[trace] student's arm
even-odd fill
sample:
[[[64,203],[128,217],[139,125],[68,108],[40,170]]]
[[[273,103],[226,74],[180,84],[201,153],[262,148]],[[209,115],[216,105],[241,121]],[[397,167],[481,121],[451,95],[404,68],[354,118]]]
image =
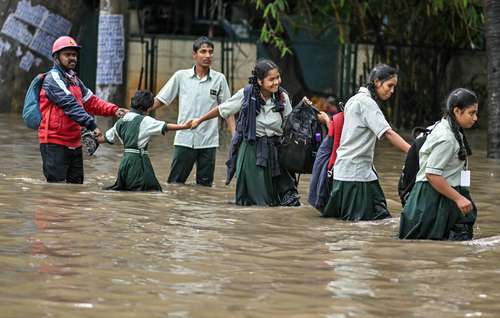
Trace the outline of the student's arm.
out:
[[[101,134],[96,134],[96,138],[98,142],[98,143],[103,144],[103,143],[114,144],[115,140],[118,139],[119,139],[116,128],[116,122],[115,125],[111,128],[107,130],[105,134],[99,133]]]
[[[236,121],[234,117],[234,115],[230,115],[227,119],[226,117],[226,122],[228,126],[229,132],[230,130],[231,135],[233,135],[236,129]]]
[[[158,98],[154,98],[154,102],[152,106],[152,107],[149,108],[147,112],[150,113],[154,112],[157,109],[164,105]]]
[[[150,113],[154,111],[158,108],[164,105],[168,105],[177,97],[179,89],[180,73],[176,72],[162,88],[156,97],[155,97],[153,106],[147,112]]]
[[[203,116],[199,118],[194,119],[191,128],[193,129],[203,122],[220,116],[226,120],[236,113],[241,110],[244,96],[243,89],[241,89],[226,101],[218,106],[213,108]],[[230,133],[233,133],[236,126],[234,122],[230,123],[228,122],[229,129],[232,129]]]
[[[330,119],[330,118],[326,112],[320,111],[318,114],[318,120],[327,127],[329,127]]]
[[[410,145],[397,133],[393,130],[389,129],[384,133],[384,137],[394,146],[402,151],[402,152],[407,153],[410,148]]]
[[[220,116],[219,107],[219,106],[212,108],[211,110],[201,117],[192,120],[191,130],[196,128],[203,122],[217,117]]]
[[[410,147],[410,145],[398,134],[393,130],[391,128],[380,109],[373,99],[369,98],[370,99],[365,98],[359,102],[353,103],[351,107],[359,107],[358,111],[361,113],[362,119],[368,128],[376,135],[379,140],[385,137],[394,146],[402,151],[402,152],[407,153]]]
[[[444,178],[440,175],[436,175],[428,173],[426,175],[427,179],[434,189],[449,199],[455,202],[462,213],[465,214],[469,213],[473,207],[471,201],[464,197],[457,191],[450,186]]]
[[[166,125],[167,130],[181,130],[193,128],[192,127],[193,120],[190,120],[182,124],[173,124],[169,123],[167,124]]]
[[[217,100],[219,105],[225,102],[231,97],[231,93],[226,79],[224,75],[222,75],[222,77],[219,94],[218,93]],[[229,117],[225,118],[226,123],[231,134],[232,135],[234,134],[236,127],[236,122],[234,116],[235,115],[230,115]]]

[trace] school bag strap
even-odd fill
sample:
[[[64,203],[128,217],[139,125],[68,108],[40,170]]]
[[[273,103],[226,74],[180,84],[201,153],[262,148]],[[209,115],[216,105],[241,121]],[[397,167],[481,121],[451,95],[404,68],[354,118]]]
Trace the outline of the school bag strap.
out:
[[[42,88],[43,83],[47,73],[41,73],[36,76],[32,81],[26,93],[23,106],[22,117],[27,127],[35,130],[39,128],[41,120],[41,114],[39,102],[40,102],[40,92]]]
[[[412,131],[412,135],[414,139],[408,152],[405,159],[404,165],[402,169],[398,183],[398,193],[402,206],[404,207],[409,196],[411,191],[415,185],[416,179],[417,174],[420,168],[419,163],[419,152],[426,140],[428,135],[431,133],[436,124],[428,127],[415,127]]]

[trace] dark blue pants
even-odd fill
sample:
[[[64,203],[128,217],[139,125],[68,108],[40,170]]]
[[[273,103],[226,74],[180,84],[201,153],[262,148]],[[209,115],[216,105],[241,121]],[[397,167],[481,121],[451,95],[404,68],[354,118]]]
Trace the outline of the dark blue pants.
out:
[[[43,165],[43,172],[47,182],[62,182],[82,184],[84,179],[82,149],[81,147],[74,149],[66,147],[61,145],[48,143],[50,144],[40,144],[40,149]]]

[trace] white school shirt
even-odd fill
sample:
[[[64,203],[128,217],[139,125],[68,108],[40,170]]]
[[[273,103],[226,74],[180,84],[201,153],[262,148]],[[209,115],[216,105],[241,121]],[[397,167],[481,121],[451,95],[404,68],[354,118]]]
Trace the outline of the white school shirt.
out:
[[[261,105],[261,111],[256,117],[256,136],[261,137],[265,136],[269,137],[274,136],[281,136],[283,133],[283,124],[282,117],[285,118],[293,110],[288,95],[284,93],[285,102],[283,114],[273,110],[276,106],[271,98],[267,100],[265,105]],[[242,88],[225,102],[218,106],[221,117],[226,118],[240,111],[243,105],[244,93],[244,88]]]
[[[367,88],[361,87],[356,95],[350,98],[345,106],[344,115],[344,124],[340,141],[340,145],[337,151],[337,157],[334,167],[334,179],[344,181],[353,181],[366,182],[373,181],[378,179],[373,166],[374,151],[377,138],[381,139],[386,131],[390,129],[390,126],[376,102],[371,96]]]
[[[156,97],[160,101],[167,106],[179,95],[179,111],[177,123],[181,124],[191,119],[198,118],[207,113],[211,109],[226,100],[230,97],[230,91],[225,76],[221,73],[210,69],[207,75],[201,79],[196,75],[194,65],[192,68],[177,71],[162,88]],[[177,130],[174,141],[174,145],[187,147],[197,149],[219,147],[218,118],[202,122],[196,129],[190,130]]]
[[[150,141],[151,136],[156,135],[161,135],[165,128],[166,122],[155,119],[149,116],[145,116],[140,124],[138,138],[138,149],[144,149]],[[115,143],[116,139],[120,140],[121,144],[123,142],[117,132],[116,124],[111,128],[106,131],[105,136],[106,141],[110,143]],[[138,114],[133,112],[129,112],[119,120],[126,121],[132,121]]]
[[[448,120],[443,118],[433,129],[422,146],[419,152],[419,164],[420,168],[416,177],[416,181],[428,181],[426,177],[426,173],[442,176],[451,187],[460,186],[461,172],[464,168],[465,162],[458,158],[458,154],[460,147],[450,126]]]

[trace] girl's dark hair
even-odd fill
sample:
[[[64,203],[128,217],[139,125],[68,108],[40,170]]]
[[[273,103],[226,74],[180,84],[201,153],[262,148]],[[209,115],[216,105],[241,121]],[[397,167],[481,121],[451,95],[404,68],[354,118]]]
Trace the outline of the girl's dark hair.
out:
[[[145,111],[147,110],[153,105],[154,101],[154,97],[152,93],[152,92],[145,90],[137,90],[131,100],[131,107],[134,109],[141,111]]]
[[[258,84],[258,80],[263,80],[268,74],[270,70],[277,69],[279,72],[279,67],[272,61],[268,59],[262,59],[257,61],[252,72],[252,76],[249,77],[249,82],[253,87],[252,94],[257,98],[261,105],[265,104],[265,102],[262,98],[260,92],[260,85]]]
[[[463,161],[466,160],[467,155],[471,155],[471,150],[468,141],[464,132],[463,128],[457,124],[453,110],[457,108],[462,111],[474,104],[478,103],[477,95],[473,91],[463,88],[457,88],[451,92],[448,96],[446,103],[446,110],[445,117],[447,118],[451,128],[460,147],[458,155],[459,159]]]
[[[370,92],[372,98],[378,103],[380,100],[377,95],[376,92],[375,82],[378,80],[382,82],[382,83],[398,75],[397,70],[393,67],[386,64],[376,64],[371,71],[368,77],[368,81],[366,86]]]

